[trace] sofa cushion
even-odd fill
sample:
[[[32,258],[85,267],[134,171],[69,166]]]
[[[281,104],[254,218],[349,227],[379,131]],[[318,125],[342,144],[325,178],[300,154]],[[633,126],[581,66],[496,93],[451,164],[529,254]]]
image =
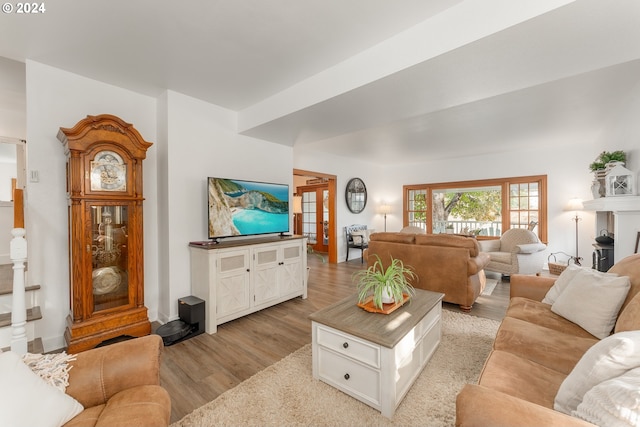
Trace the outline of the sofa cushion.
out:
[[[618,314],[630,288],[629,278],[625,276],[610,275],[582,269],[573,278],[552,305],[551,310],[555,313],[577,324],[595,336],[602,339],[610,335],[614,327]]]
[[[571,372],[562,383],[555,398],[554,409],[570,415],[582,401],[585,393],[599,383],[621,375],[632,369],[640,367],[640,331],[629,331],[612,335],[594,344],[582,357]]]
[[[493,350],[486,362],[480,377],[479,384],[494,390],[549,408],[553,408],[554,400],[557,391],[566,376],[558,372],[531,361],[508,352]]]
[[[387,242],[400,243],[413,244],[415,241],[415,234],[396,232],[398,233],[390,232],[375,232],[377,233],[372,233],[369,237],[370,242],[371,241]]]
[[[637,426],[640,422],[640,368],[636,368],[618,377],[603,382],[595,386],[586,393],[582,401],[572,415],[600,426],[617,427],[630,427]]]
[[[522,297],[512,297],[505,316],[519,319],[554,330],[562,332],[572,336],[582,337],[595,339],[594,336],[576,324],[559,315],[552,312],[550,305],[537,301]]]
[[[598,341],[595,337],[578,337],[574,335],[540,326],[520,319],[505,317],[498,330],[494,343],[493,349],[511,353],[567,375],[570,373],[585,352]]]
[[[631,285],[629,292],[622,306],[623,311],[630,302],[640,291],[640,253],[626,257],[615,264],[615,265],[607,272],[629,277]]]
[[[117,393],[111,397],[104,407],[99,417],[99,424],[106,426],[116,426],[131,425],[131,419],[144,420],[144,426],[152,426],[165,425],[166,420],[170,419],[171,403],[168,395],[162,387],[155,385],[145,385],[127,389]]]
[[[0,409],[0,425],[16,427],[25,426],[61,426],[78,414],[83,411],[83,406],[74,399],[55,387],[47,383],[27,367],[16,353],[10,351],[0,354]]]
[[[619,332],[635,330],[640,330],[640,292],[625,306],[623,304],[623,308],[616,322],[614,332]]]
[[[442,246],[468,249],[471,257],[477,256],[480,251],[479,245],[476,239],[472,237],[446,234],[426,234],[422,235],[415,235],[415,243],[419,245],[425,245]]]

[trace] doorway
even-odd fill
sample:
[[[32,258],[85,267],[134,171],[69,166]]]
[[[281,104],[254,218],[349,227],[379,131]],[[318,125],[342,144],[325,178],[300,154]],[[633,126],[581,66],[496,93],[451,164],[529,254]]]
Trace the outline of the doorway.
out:
[[[315,172],[294,169],[294,193],[301,197],[302,211],[295,219],[297,232],[308,237],[308,244],[314,252],[327,253],[329,262],[337,264],[336,219],[336,176]]]
[[[312,247],[315,252],[328,253],[329,241],[329,234],[328,183],[312,186],[305,186],[297,187],[297,193],[302,199],[302,234],[308,237],[308,245]]]

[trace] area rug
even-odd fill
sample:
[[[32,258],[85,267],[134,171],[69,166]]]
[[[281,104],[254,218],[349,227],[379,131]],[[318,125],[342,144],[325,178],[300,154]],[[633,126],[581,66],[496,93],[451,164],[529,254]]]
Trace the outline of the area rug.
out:
[[[441,344],[428,364],[405,397],[390,421],[379,412],[324,383],[313,379],[311,345],[307,345],[257,374],[176,422],[171,427],[249,426],[452,426],[455,422],[455,397],[465,383],[475,383],[492,346],[499,322],[470,315],[443,310],[443,334]]]
[[[490,296],[493,292],[495,289],[498,282],[498,280],[497,279],[487,278],[486,281],[485,287],[481,294],[481,295],[486,296]]]

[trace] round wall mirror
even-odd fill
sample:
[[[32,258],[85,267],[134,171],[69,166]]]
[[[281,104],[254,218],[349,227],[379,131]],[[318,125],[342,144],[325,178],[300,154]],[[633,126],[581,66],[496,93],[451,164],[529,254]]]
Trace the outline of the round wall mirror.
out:
[[[366,205],[367,201],[367,194],[366,187],[363,181],[359,178],[352,178],[348,183],[346,187],[345,197],[347,206],[349,210],[353,213],[359,213],[363,211]]]

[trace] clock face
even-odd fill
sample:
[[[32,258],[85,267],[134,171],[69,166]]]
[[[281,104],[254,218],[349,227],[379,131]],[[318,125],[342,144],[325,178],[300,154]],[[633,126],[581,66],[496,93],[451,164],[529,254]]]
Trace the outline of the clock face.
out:
[[[90,166],[91,170],[91,174],[90,178],[92,191],[126,191],[127,170],[127,166],[120,155],[112,151],[99,151],[96,155]]]

